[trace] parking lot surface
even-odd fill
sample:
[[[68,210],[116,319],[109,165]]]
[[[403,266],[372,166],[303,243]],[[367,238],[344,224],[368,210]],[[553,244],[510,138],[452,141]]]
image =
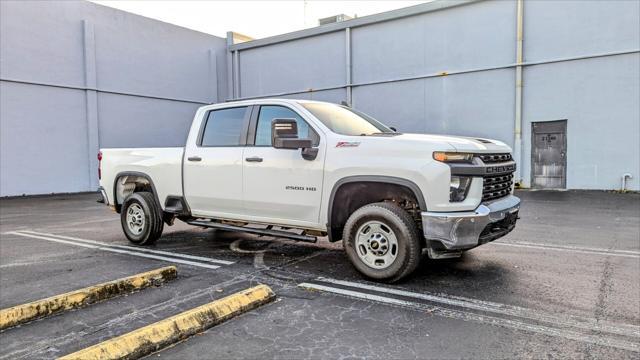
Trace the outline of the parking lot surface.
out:
[[[129,244],[121,231],[119,216],[95,201],[95,194],[0,199],[0,309],[169,265],[178,266],[178,279],[165,284],[15,327],[0,332],[0,359],[50,358],[65,355],[257,284],[267,284],[277,293],[277,300],[150,356],[170,359],[235,358],[534,358],[552,357],[633,358],[640,356],[640,195],[582,191],[550,192],[518,191],[523,203],[517,228],[506,237],[466,253],[461,259],[424,261],[416,273],[400,283],[391,285],[366,281],[352,268],[343,252],[341,243],[330,243],[323,239],[316,244],[192,227],[179,222],[165,229],[163,237],[152,247],[139,247]]]

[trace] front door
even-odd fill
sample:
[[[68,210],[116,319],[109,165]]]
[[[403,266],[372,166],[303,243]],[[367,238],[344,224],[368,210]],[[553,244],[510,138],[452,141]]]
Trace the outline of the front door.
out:
[[[288,107],[277,105],[261,105],[250,125],[255,131],[249,130],[250,134],[255,133],[254,140],[250,138],[244,153],[244,202],[246,214],[256,220],[271,223],[287,223],[298,226],[316,228],[318,224],[322,190],[325,147],[318,134],[296,111]],[[271,121],[276,118],[296,119],[298,126],[298,138],[311,138],[319,149],[317,157],[313,160],[304,160],[299,149],[276,149],[271,146]]]
[[[566,148],[567,144],[566,135],[566,131],[567,123],[565,119],[560,121],[538,122],[532,123],[532,188],[560,189],[566,188]]]
[[[190,144],[185,148],[183,178],[185,197],[193,214],[202,216],[238,218],[243,212],[242,173],[244,147],[246,143],[246,131],[250,117],[250,107],[236,107],[209,111],[205,116],[196,144]]]

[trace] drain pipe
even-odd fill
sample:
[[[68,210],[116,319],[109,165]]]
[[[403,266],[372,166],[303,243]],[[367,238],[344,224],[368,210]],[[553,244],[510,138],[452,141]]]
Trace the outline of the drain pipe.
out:
[[[516,73],[515,86],[515,112],[514,135],[514,158],[517,164],[517,168],[515,174],[515,183],[522,186],[522,113],[523,91],[523,70],[522,66],[523,60],[523,0],[517,0],[517,12],[516,57],[516,65],[515,69]]]
[[[626,173],[622,175],[621,190],[623,192],[627,191],[626,187],[627,185],[627,179],[632,179],[633,177],[631,173]]]

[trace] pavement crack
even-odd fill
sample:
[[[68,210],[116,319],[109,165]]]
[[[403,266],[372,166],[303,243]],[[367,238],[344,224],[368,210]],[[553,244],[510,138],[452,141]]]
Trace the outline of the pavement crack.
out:
[[[611,281],[613,270],[610,260],[610,258],[606,258],[605,261],[604,266],[600,280],[595,310],[595,316],[596,320],[603,320],[605,317],[607,308],[606,304],[610,293],[613,287]]]

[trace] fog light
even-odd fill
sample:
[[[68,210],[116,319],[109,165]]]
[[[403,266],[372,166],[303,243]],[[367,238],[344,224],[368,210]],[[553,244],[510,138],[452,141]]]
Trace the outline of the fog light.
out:
[[[452,176],[450,184],[450,202],[461,202],[466,198],[470,183],[471,183],[471,177],[457,176]]]

